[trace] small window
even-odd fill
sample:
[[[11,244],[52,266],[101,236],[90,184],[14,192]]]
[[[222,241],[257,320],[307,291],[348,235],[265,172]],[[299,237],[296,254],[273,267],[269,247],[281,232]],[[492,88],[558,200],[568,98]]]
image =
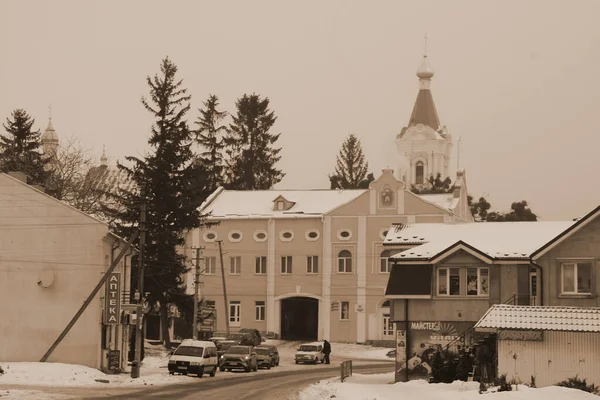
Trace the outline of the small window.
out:
[[[264,321],[265,319],[265,313],[266,309],[264,301],[256,301],[255,304],[255,320],[258,321]]]
[[[242,240],[243,236],[241,231],[233,231],[229,232],[229,241],[234,243],[239,242]]]
[[[345,240],[343,241],[350,240],[352,236],[352,232],[350,230],[346,229],[341,229],[340,231],[339,229],[337,236],[339,240]]]
[[[276,206],[276,207],[278,211],[282,211],[285,210],[285,204],[284,202],[280,200],[281,201],[277,201]]]
[[[389,257],[391,256],[391,251],[389,250],[384,250],[380,255],[380,273],[388,273],[390,272],[391,264],[389,261]]]
[[[211,275],[217,274],[216,273],[216,257],[214,256],[208,256],[210,257],[205,257],[205,259],[204,274]]]
[[[293,232],[291,231],[287,231],[287,230],[285,231],[281,231],[280,234],[280,240],[283,241],[288,242],[293,240],[294,236]]]
[[[203,238],[205,242],[215,242],[217,239],[217,233],[213,231],[207,231],[203,233]]]
[[[380,230],[379,235],[382,240],[386,240],[385,239],[388,233],[389,229],[388,228],[384,228]]]
[[[216,308],[216,304],[214,300],[207,300],[205,301],[206,307]]]
[[[238,327],[241,326],[241,302],[239,301],[230,301],[229,304],[229,318],[230,326]]]
[[[577,263],[561,263],[561,294],[592,294],[592,262],[581,262]]]
[[[347,301],[343,301],[341,302],[340,313],[340,319],[343,320],[349,320],[350,318],[350,308],[349,304],[351,304]]]
[[[233,275],[237,275],[241,274],[241,256],[233,256],[231,257],[230,258],[230,274]]]
[[[255,262],[255,274],[266,274],[267,261],[267,257],[265,256],[257,256]]]
[[[415,184],[423,184],[424,182],[425,171],[424,170],[424,164],[422,161],[418,161],[415,165]]]
[[[438,283],[438,295],[443,296],[456,296],[460,295],[460,268],[439,268],[437,277]]]
[[[256,231],[253,236],[255,241],[258,242],[265,242],[267,239],[267,233],[264,231]]]
[[[320,235],[319,236],[319,231],[315,230],[308,230],[305,235],[307,241],[315,241],[319,239]]]
[[[467,268],[467,274],[466,278],[467,286],[467,296],[476,296],[489,295],[489,268]]]
[[[314,255],[316,256],[307,256],[307,273],[310,274],[317,274],[318,272],[318,256]]]
[[[282,256],[281,259],[281,274],[291,274],[292,272],[292,256]]]
[[[338,257],[338,272],[341,273],[351,273],[352,271],[352,255],[350,251],[347,250],[343,250],[339,252]]]

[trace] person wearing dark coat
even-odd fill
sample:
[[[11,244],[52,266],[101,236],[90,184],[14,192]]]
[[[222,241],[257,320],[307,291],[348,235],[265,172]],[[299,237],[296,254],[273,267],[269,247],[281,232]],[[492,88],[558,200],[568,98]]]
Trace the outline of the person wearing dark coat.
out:
[[[326,340],[325,339],[323,345],[323,349],[322,351],[324,355],[324,360],[326,364],[330,364],[330,359],[331,347],[330,343]]]

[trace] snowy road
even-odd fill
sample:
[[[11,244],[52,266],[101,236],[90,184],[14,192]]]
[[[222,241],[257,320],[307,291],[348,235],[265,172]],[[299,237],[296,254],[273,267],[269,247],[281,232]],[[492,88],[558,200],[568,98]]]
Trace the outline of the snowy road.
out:
[[[125,393],[111,396],[107,395],[88,398],[91,399],[105,399],[115,400],[136,398],[145,399],[196,399],[200,397],[212,399],[226,399],[247,400],[251,399],[270,400],[292,400],[296,398],[296,393],[307,385],[317,382],[322,379],[337,377],[339,373],[339,365],[320,365],[308,369],[282,372],[276,372],[265,375],[239,373],[244,375],[235,379],[207,379],[203,378],[190,383],[138,390],[129,390]],[[364,374],[389,372],[392,367],[391,362],[372,362],[364,364],[358,363],[354,367],[354,371]]]

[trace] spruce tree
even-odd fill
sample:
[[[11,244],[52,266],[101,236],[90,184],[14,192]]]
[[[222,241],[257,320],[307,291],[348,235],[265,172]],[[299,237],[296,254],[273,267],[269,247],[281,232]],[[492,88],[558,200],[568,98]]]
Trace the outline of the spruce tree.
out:
[[[259,95],[253,93],[251,96],[246,94],[236,102],[237,113],[232,118],[228,134],[225,139],[226,151],[228,158],[227,185],[228,189],[245,190],[266,190],[282,180],[285,175],[281,170],[275,168],[275,164],[279,161],[281,148],[275,148],[274,145],[281,133],[274,134],[270,131],[276,120],[274,112],[269,109],[269,98],[262,99]]]
[[[44,185],[48,174],[44,169],[46,162],[41,151],[40,130],[33,131],[32,127],[35,121],[24,109],[16,109],[11,113],[12,121],[9,117],[3,125],[8,135],[0,135],[0,168],[2,172],[21,172],[27,175],[30,179],[30,183]]]
[[[368,163],[365,159],[360,140],[354,134],[350,134],[343,143],[339,154],[336,159],[335,173],[329,176],[331,185],[331,189],[357,189],[365,185],[364,181],[368,181],[367,177]]]
[[[206,171],[208,181],[207,185],[210,191],[214,191],[219,185],[223,184],[224,164],[224,136],[228,130],[226,125],[220,123],[228,114],[227,112],[218,110],[219,103],[217,95],[209,95],[208,99],[204,102],[204,108],[199,110],[201,115],[196,122],[198,126],[196,133],[196,139],[202,150],[196,162]]]
[[[183,276],[186,271],[185,256],[177,250],[184,242],[184,235],[186,231],[199,226],[204,221],[197,209],[206,190],[206,176],[193,162],[192,144],[194,137],[184,117],[190,108],[190,97],[180,81],[176,77],[177,67],[168,57],[162,61],[160,74],[146,78],[151,92],[148,100],[142,97],[142,104],[155,118],[149,141],[151,151],[142,158],[126,157],[132,166],[118,165],[135,184],[137,189],[131,192],[120,190],[121,209],[117,211],[118,231],[127,238],[131,235],[140,218],[140,203],[145,200],[147,209],[144,292],[150,292],[148,300],[151,304],[159,303],[165,344],[169,346],[168,325],[168,303],[174,303],[185,311],[190,305],[190,298],[185,292]]]

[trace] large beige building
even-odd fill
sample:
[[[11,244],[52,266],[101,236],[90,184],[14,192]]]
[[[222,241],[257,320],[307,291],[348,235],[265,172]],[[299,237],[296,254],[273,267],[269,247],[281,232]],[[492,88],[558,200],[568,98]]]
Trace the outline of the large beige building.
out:
[[[221,240],[226,287],[228,318],[232,329],[244,327],[275,333],[286,339],[329,339],[337,341],[358,342],[393,339],[394,327],[389,318],[389,303],[383,296],[389,273],[388,255],[395,249],[383,248],[383,240],[392,223],[445,222],[473,221],[467,202],[467,191],[464,171],[457,172],[454,193],[418,196],[410,191],[410,186],[395,177],[391,168],[386,170],[365,190],[293,190],[233,191],[220,188],[201,206],[201,212],[218,224],[206,229],[194,230],[187,235],[186,246],[188,257],[193,260],[196,253],[193,248],[202,248],[201,297],[217,307],[217,331],[224,331],[227,319],[218,244]],[[398,158],[410,160],[414,184],[422,183],[425,175],[439,170],[446,171],[448,160],[435,152],[441,149],[446,152],[452,137],[439,135],[440,126],[428,83],[433,75],[425,59],[418,73],[421,84],[416,104],[408,126],[396,140],[401,151]],[[193,292],[193,268],[187,277],[189,293]],[[410,146],[418,153],[412,158]],[[401,171],[400,176],[410,174],[410,171]]]

